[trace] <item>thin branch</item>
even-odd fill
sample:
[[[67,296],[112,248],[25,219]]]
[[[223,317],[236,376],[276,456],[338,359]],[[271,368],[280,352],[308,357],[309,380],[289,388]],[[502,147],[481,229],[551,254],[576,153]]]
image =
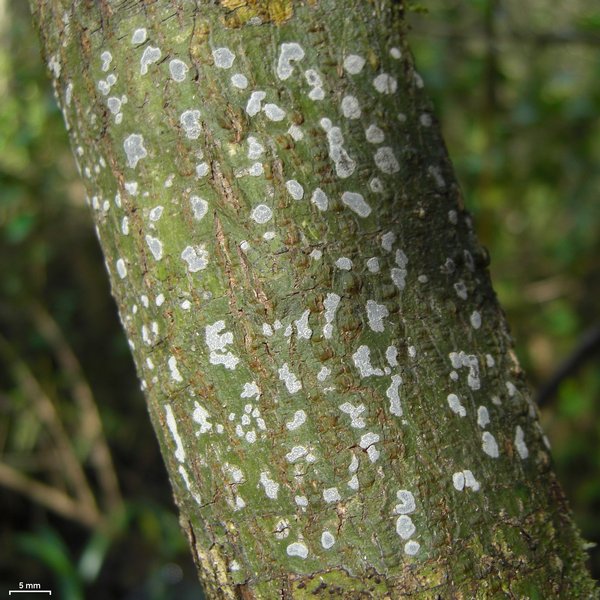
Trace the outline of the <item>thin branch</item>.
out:
[[[600,352],[600,325],[596,325],[585,333],[580,339],[576,347],[572,352],[559,366],[551,378],[543,385],[538,393],[536,400],[540,406],[548,403],[555,395],[562,382],[568,377],[572,375],[582,366],[596,354]]]
[[[57,360],[69,378],[71,392],[79,407],[81,416],[82,436],[91,443],[91,461],[97,473],[100,486],[108,508],[115,509],[122,504],[122,498],[116,473],[109,448],[104,435],[101,418],[91,389],[83,373],[82,367],[55,320],[42,305],[36,302],[31,304],[31,309],[30,313],[40,333],[52,348]]]
[[[0,461],[0,484],[14,491],[21,493],[30,499],[68,519],[74,520],[88,527],[95,528],[99,527],[103,522],[102,516],[95,507],[73,499],[65,493],[45,484],[38,482]]]
[[[27,365],[16,353],[9,342],[0,333],[0,352],[9,363],[14,376],[22,390],[27,394],[37,410],[39,418],[46,424],[55,441],[61,457],[65,471],[79,499],[95,511],[97,511],[97,504],[93,493],[82,467],[70,442],[69,437],[56,410],[54,405]]]

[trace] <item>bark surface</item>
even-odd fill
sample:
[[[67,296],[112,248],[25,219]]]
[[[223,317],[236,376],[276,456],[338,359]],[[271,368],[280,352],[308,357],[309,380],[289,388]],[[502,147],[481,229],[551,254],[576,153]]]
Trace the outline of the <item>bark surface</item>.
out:
[[[118,305],[199,572],[210,598],[587,598],[596,594],[584,567],[585,552],[551,468],[547,445],[488,277],[486,252],[476,241],[435,120],[406,46],[401,3],[388,0],[241,1],[37,0],[32,3],[46,59],[88,195]]]

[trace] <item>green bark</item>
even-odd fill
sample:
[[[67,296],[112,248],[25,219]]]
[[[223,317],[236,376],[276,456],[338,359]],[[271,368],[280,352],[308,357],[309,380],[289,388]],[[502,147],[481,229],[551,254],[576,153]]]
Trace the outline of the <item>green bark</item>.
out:
[[[486,254],[476,241],[436,123],[407,49],[400,3],[389,0],[277,2],[150,2],[39,0],[33,4],[45,55],[89,197],[114,291],[195,560],[209,596],[216,598],[464,598],[585,598],[596,594],[585,568],[583,546],[550,466],[548,449],[488,276]]]

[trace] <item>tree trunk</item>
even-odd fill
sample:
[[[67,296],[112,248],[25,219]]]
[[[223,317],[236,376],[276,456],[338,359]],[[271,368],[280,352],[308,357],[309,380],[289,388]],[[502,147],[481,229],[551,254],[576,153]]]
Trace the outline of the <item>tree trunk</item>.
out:
[[[596,593],[584,565],[586,555],[551,467],[546,441],[488,277],[486,252],[476,241],[436,123],[406,45],[402,3],[391,0],[207,0],[187,1],[33,0],[33,9],[57,96],[87,190],[112,284],[199,574],[210,598],[503,598],[587,598]]]

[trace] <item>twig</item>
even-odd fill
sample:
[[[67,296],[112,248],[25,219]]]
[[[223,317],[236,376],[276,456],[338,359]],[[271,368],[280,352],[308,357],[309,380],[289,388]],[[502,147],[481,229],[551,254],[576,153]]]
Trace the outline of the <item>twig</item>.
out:
[[[561,363],[551,378],[543,385],[538,393],[536,400],[539,406],[548,403],[555,395],[559,387],[563,380],[572,375],[590,358],[600,351],[600,325],[597,325],[585,333],[580,339],[578,344],[571,354]]]
[[[23,391],[28,395],[38,412],[38,416],[47,426],[55,441],[68,477],[78,498],[88,506],[89,510],[98,511],[95,498],[83,469],[70,442],[67,434],[52,402],[26,364],[16,353],[8,341],[0,333],[0,351],[5,357],[9,363],[14,376]]]
[[[42,305],[36,302],[31,304],[31,314],[40,333],[52,348],[56,357],[64,372],[68,375],[71,385],[71,392],[80,409],[82,429],[81,433],[91,443],[91,452],[90,459],[96,471],[103,496],[109,509],[115,509],[122,505],[122,498],[116,473],[109,448],[104,436],[101,418],[91,389],[83,373],[82,367],[55,320]]]
[[[97,528],[101,526],[103,521],[101,514],[94,508],[85,503],[76,501],[61,491],[32,479],[9,466],[4,463],[0,462],[0,485],[21,493],[34,501],[66,518],[75,520],[88,527]]]

